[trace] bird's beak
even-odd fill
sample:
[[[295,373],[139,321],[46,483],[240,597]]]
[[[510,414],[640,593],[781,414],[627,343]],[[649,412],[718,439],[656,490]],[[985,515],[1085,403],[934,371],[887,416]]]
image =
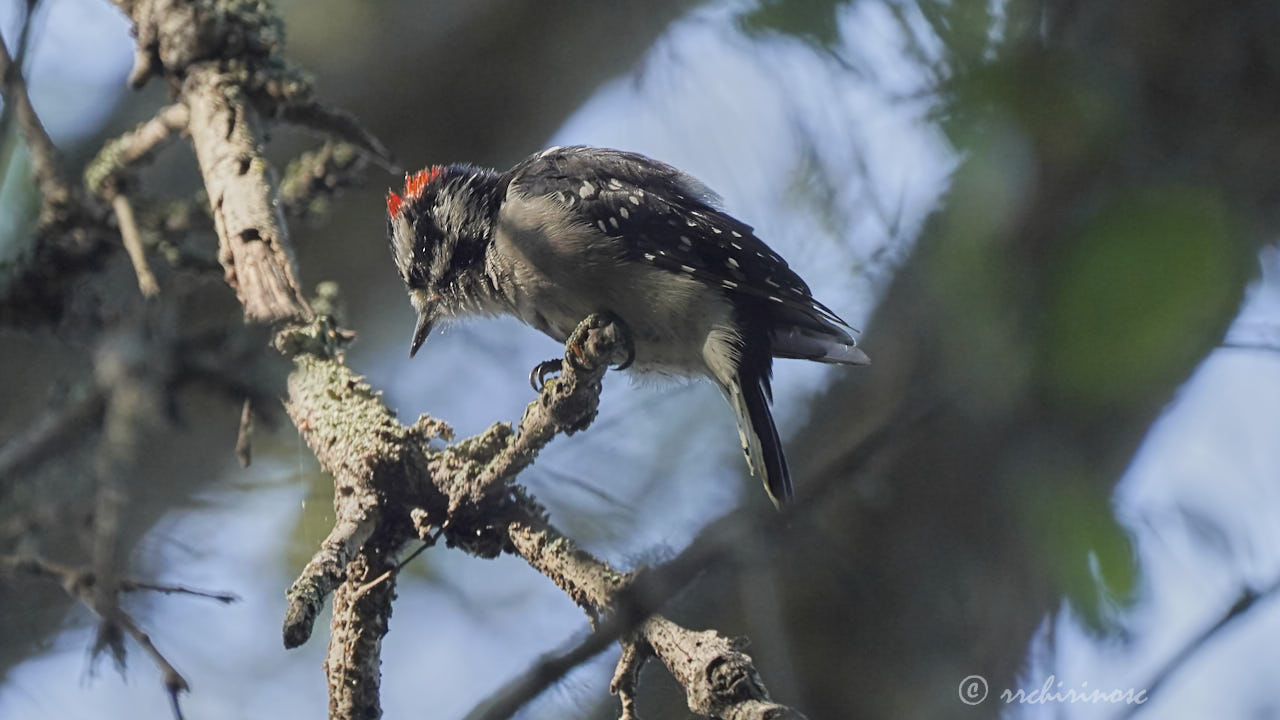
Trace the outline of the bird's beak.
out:
[[[427,337],[433,325],[433,320],[429,310],[419,312],[415,329],[412,339],[409,357],[413,358]]]

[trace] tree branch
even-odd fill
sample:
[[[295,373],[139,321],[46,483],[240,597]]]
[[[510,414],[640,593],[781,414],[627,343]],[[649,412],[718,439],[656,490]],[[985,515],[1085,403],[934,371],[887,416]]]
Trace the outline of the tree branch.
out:
[[[344,697],[338,717],[353,717],[356,711],[375,713],[347,697],[373,698],[359,689],[377,686],[377,646],[389,612],[390,582],[379,585],[379,595],[362,606],[348,599],[386,568],[413,527],[420,538],[431,526],[443,528],[447,544],[484,558],[511,551],[552,580],[592,617],[608,616],[589,640],[563,657],[549,659],[473,715],[486,718],[505,717],[558,677],[633,627],[686,687],[691,710],[728,717],[802,717],[794,711],[771,702],[748,657],[713,632],[696,633],[661,618],[623,592],[633,579],[582,550],[547,522],[545,509],[506,481],[557,433],[582,429],[595,415],[602,375],[609,364],[625,356],[622,333],[607,318],[596,316],[584,321],[569,341],[562,376],[548,383],[524,416],[518,435],[502,424],[436,452],[425,446],[428,438],[447,434],[447,429],[425,417],[411,427],[400,425],[373,390],[338,360],[338,347],[324,323],[282,332],[276,347],[296,357],[286,408],[324,468],[335,477],[335,527],[291,590],[284,635],[289,647],[306,640],[325,594],[337,586],[328,668],[331,689]]]
[[[127,580],[112,584],[89,569],[78,569],[50,562],[37,556],[0,556],[0,570],[12,574],[22,574],[54,581],[71,597],[99,616],[104,625],[99,637],[112,637],[115,632],[112,628],[123,629],[146,653],[161,671],[165,687],[170,696],[176,719],[182,717],[178,699],[180,694],[189,690],[188,683],[129,614],[120,607],[118,593],[126,591],[146,590],[167,593],[177,593],[210,598],[226,603],[236,600],[235,595],[196,590],[178,586],[158,585]]]
[[[256,114],[233,78],[226,77],[213,64],[192,69],[183,86],[182,97],[190,111],[189,127],[219,238],[219,258],[228,284],[235,290],[248,320],[259,322],[308,318],[311,313],[296,280],[295,263],[279,210],[272,202],[274,193],[267,163],[259,150]]]
[[[20,68],[14,63],[2,38],[0,38],[0,76],[3,80],[4,97],[11,105],[29,149],[32,170],[46,205],[64,205],[72,199],[69,188],[59,175],[56,148],[32,106]]]
[[[101,387],[94,385],[63,406],[48,411],[28,427],[25,432],[9,440],[0,450],[0,477],[7,482],[15,482],[19,475],[43,460],[61,445],[62,441],[83,428],[97,425],[101,420],[105,404],[106,393]],[[9,489],[0,483],[0,492]]]
[[[646,662],[653,654],[652,648],[644,641],[632,637],[622,641],[622,652],[610,684],[610,692],[618,697],[622,711],[619,720],[639,720],[635,696],[640,672]]]

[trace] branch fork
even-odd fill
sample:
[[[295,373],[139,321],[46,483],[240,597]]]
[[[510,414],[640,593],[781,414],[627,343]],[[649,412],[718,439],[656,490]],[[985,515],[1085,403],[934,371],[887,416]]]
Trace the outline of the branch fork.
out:
[[[580,431],[596,416],[603,376],[610,364],[626,362],[631,353],[624,328],[608,316],[591,316],[570,336],[561,375],[546,384],[515,430],[503,423],[437,451],[426,444],[431,437],[452,437],[448,427],[425,416],[407,428],[382,404],[380,398],[319,341],[326,331],[316,323],[282,332],[277,347],[319,350],[297,354],[286,409],[325,469],[335,477],[335,526],[291,589],[284,633],[287,647],[306,641],[326,595],[335,593],[328,671],[333,718],[366,717],[376,711],[380,640],[386,631],[399,556],[407,541],[440,535],[447,545],[481,557],[515,553],[558,585],[598,625],[595,633],[570,654],[545,661],[469,717],[505,718],[572,667],[627,635],[623,660],[613,685],[623,704],[624,717],[635,718],[634,681],[645,658],[657,656],[686,687],[690,709],[703,714],[739,719],[800,718],[794,710],[772,703],[748,656],[738,651],[734,642],[711,631],[695,632],[652,613],[649,585],[632,592],[635,575],[617,570],[577,546],[547,521],[547,511],[512,480],[556,434]]]

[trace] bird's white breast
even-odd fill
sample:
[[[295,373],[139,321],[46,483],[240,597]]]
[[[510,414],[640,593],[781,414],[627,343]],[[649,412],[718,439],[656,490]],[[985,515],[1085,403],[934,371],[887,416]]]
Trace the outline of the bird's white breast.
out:
[[[582,319],[594,312],[609,311],[621,318],[632,334],[636,350],[635,369],[678,375],[708,374],[725,384],[733,377],[737,363],[737,335],[733,329],[732,308],[724,295],[691,277],[624,258],[623,240],[606,236],[593,227],[567,220],[570,216],[553,198],[524,196],[511,193],[502,207],[494,233],[496,281],[507,295],[514,315],[562,343]]]

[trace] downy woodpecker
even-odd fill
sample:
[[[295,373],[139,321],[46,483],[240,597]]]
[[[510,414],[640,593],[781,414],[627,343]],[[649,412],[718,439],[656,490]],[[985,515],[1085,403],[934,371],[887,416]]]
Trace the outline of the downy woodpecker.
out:
[[[509,314],[563,343],[583,319],[595,312],[608,312],[622,321],[633,342],[635,371],[710,378],[719,386],[735,413],[743,448],[751,472],[761,475],[771,499],[779,506],[792,497],[792,486],[778,433],[770,413],[772,358],[781,357],[851,365],[869,364],[844,321],[812,296],[807,284],[745,224],[722,211],[719,198],[700,182],[680,170],[638,154],[582,146],[545,149],[503,172],[463,165],[433,166],[408,176],[401,194],[387,193],[388,229],[393,257],[418,318],[409,353],[412,358],[437,321],[465,316]]]

